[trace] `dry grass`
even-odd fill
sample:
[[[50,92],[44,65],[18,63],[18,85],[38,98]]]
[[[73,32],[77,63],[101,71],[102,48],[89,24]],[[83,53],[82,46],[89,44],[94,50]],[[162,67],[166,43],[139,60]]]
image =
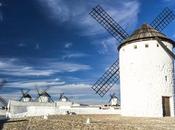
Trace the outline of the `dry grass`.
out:
[[[116,115],[68,115],[64,116],[49,116],[48,120],[44,120],[44,119],[40,117],[26,118],[26,120],[10,120],[10,122],[4,123],[2,127],[3,129],[4,130],[175,130],[175,118],[141,118],[127,117],[123,117]],[[91,123],[89,124],[85,124],[86,118],[90,118]]]

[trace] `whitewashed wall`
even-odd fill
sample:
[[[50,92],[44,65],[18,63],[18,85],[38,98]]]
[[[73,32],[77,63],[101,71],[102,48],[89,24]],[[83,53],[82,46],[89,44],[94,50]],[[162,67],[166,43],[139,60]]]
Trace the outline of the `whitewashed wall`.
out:
[[[119,53],[120,67],[120,80],[121,102],[121,114],[125,116],[132,116],[155,117],[163,117],[162,102],[162,96],[169,96],[170,98],[171,116],[174,116],[174,108],[173,85],[173,59],[165,52],[161,46],[157,46],[157,41],[153,40],[148,40],[150,41],[145,41],[132,43],[124,46],[120,49]],[[173,47],[171,43],[164,42],[171,51]],[[147,48],[145,47],[146,43],[149,47]],[[138,48],[134,48],[135,45]],[[167,82],[166,79],[166,75],[167,77]]]
[[[99,107],[94,107],[90,106],[86,107],[82,106],[76,106],[78,107],[73,106],[71,102],[63,102],[47,103],[29,102],[28,102],[10,101],[9,104],[9,108],[10,108],[8,113],[7,114],[8,117],[13,118],[18,118],[30,116],[35,116],[52,115],[63,115],[67,114],[67,111],[71,112],[75,112],[77,114],[120,114],[120,109],[112,109],[114,108],[108,109],[99,109]]]

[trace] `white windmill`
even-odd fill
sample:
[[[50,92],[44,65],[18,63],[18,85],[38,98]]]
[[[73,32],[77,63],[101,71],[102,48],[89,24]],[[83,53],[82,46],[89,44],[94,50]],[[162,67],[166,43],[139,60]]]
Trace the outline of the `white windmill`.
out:
[[[21,93],[22,95],[19,100],[19,101],[28,102],[32,101],[32,98],[30,94],[29,93],[30,90],[27,90],[21,89]]]
[[[98,5],[89,14],[102,25],[117,41],[121,43],[118,48],[119,54],[119,60],[117,59],[114,63],[104,74],[92,87],[93,90],[102,97],[106,94],[115,83],[119,83],[120,79],[120,86],[121,114],[125,116],[147,116],[152,117],[173,116],[175,115],[174,110],[174,81],[173,83],[174,59],[175,57],[172,51],[175,44],[175,42],[162,33],[160,32],[171,22],[175,19],[175,15],[173,13],[169,8],[165,8],[155,19],[150,25],[144,24],[138,29],[129,36],[125,30],[116,22],[112,19],[110,15],[106,13],[102,7]]]
[[[110,93],[110,98],[109,102],[111,106],[115,106],[119,105],[119,101],[117,97],[116,98],[115,93],[111,94]]]
[[[64,95],[64,93],[60,93],[59,101],[64,102],[70,101],[69,98]]]
[[[39,90],[36,86],[37,93],[38,95],[36,99],[35,100],[39,102],[45,103],[50,102],[54,102],[50,95],[49,95],[47,91],[50,87],[46,87],[46,89],[44,90]]]

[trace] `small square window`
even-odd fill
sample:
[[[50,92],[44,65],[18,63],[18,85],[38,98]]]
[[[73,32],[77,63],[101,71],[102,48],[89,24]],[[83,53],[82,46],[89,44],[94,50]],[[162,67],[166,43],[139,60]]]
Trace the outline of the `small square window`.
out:
[[[159,44],[157,44],[157,47],[159,47]]]
[[[137,49],[137,45],[134,45],[134,49]]]
[[[145,44],[145,47],[148,48],[150,46],[147,44]]]

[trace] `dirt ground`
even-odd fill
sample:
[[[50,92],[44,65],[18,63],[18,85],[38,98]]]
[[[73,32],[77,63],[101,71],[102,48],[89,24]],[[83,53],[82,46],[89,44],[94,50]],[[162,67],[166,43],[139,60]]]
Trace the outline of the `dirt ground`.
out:
[[[68,115],[64,116],[49,116],[47,120],[42,117],[37,117],[21,119],[15,119],[2,122],[1,120],[0,129],[7,130],[175,130],[175,118],[144,118],[126,117],[122,117],[118,115]],[[90,124],[85,123],[87,119],[88,117],[90,120]]]

